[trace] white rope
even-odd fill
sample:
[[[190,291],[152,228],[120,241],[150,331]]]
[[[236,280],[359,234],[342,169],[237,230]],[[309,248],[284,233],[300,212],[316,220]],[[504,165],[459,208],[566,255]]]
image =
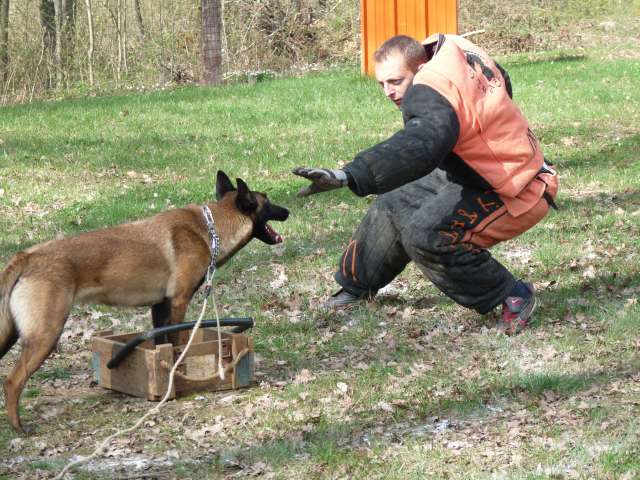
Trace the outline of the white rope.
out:
[[[211,292],[212,286],[212,280],[216,270],[216,262],[220,247],[220,241],[215,228],[215,222],[211,211],[207,204],[202,205],[202,212],[206,222],[210,237],[211,245],[211,260],[207,271],[204,290],[205,302]],[[213,303],[217,322],[218,336],[218,342],[220,350],[222,345],[220,327],[221,329],[215,298],[213,295]],[[218,356],[218,373],[222,381],[224,379],[225,372],[222,363],[221,349]]]
[[[83,457],[67,464],[64,468],[53,480],[61,480],[70,469],[87,462],[95,458],[103,452],[108,444],[115,438],[124,434],[129,433],[135,430],[148,418],[159,411],[162,406],[166,403],[171,393],[173,386],[175,373],[177,368],[182,361],[189,349],[195,337],[196,332],[199,328],[205,313],[207,304],[207,297],[205,297],[200,315],[192,331],[188,341],[184,349],[178,359],[174,364],[170,374],[168,388],[163,398],[156,406],[151,409],[136,422],[133,426],[116,432],[108,437],[96,448],[92,454],[87,457]],[[216,317],[218,321],[218,328],[220,328],[218,316],[216,310]],[[219,346],[220,352],[222,349],[222,345],[220,342]]]
[[[211,295],[212,301],[214,307],[214,311],[217,323],[218,349],[219,347],[218,358],[218,373],[221,380],[225,380],[225,370],[222,363],[222,347],[221,328],[215,296],[216,295]],[[207,300],[205,297],[205,306]]]

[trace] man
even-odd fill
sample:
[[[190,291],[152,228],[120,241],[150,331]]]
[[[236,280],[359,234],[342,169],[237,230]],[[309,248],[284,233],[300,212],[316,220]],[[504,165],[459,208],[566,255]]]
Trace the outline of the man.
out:
[[[313,181],[297,193],[303,196],[347,186],[357,195],[379,194],[343,253],[335,279],[342,288],[328,300],[327,306],[334,308],[359,302],[371,297],[400,273],[413,260],[425,275],[443,292],[459,304],[484,314],[502,304],[502,319],[499,326],[508,333],[517,333],[527,325],[536,306],[536,298],[531,284],[517,279],[487,251],[489,247],[519,235],[540,221],[554,204],[557,187],[557,175],[545,161],[538,142],[524,117],[511,98],[511,86],[507,73],[480,48],[462,37],[437,34],[420,43],[411,37],[397,36],[386,41],[374,54],[376,77],[388,98],[401,108],[405,127],[385,141],[356,155],[353,161],[340,170],[298,167],[293,172]]]

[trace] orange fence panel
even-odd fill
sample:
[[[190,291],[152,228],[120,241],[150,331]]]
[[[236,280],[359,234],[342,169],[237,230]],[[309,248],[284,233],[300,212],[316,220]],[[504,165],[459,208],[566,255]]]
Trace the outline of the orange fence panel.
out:
[[[409,35],[421,40],[434,33],[458,33],[458,0],[360,0],[361,41],[361,66],[363,73],[373,73],[373,67],[372,54],[387,39],[394,35],[401,34]]]

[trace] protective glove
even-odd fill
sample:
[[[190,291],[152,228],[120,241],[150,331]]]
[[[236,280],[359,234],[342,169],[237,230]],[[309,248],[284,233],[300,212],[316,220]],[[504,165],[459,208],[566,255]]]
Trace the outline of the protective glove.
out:
[[[309,179],[312,183],[300,189],[297,193],[297,197],[305,197],[314,194],[348,186],[348,179],[346,174],[343,170],[333,169],[297,167],[293,171],[294,174]]]

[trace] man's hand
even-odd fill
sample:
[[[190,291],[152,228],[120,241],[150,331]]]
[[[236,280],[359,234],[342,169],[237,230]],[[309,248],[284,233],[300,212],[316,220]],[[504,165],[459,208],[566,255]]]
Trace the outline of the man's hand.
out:
[[[293,170],[294,174],[309,179],[312,183],[300,189],[297,193],[298,198],[343,187],[348,185],[348,181],[346,173],[343,170],[333,169],[298,167]]]

